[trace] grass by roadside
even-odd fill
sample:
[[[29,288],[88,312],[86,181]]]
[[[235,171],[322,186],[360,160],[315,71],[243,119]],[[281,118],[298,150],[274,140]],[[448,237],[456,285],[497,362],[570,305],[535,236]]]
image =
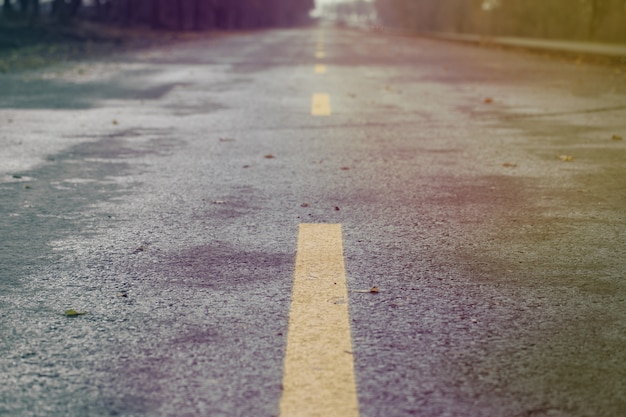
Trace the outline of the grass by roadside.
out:
[[[109,54],[134,49],[139,49],[169,43],[201,38],[210,36],[209,32],[181,32],[157,31],[144,28],[125,28],[109,26],[87,22],[75,22],[68,26],[61,26],[57,24],[43,22],[33,26],[23,23],[15,23],[0,21],[0,74],[12,73],[27,70],[37,69],[64,62],[105,56]]]

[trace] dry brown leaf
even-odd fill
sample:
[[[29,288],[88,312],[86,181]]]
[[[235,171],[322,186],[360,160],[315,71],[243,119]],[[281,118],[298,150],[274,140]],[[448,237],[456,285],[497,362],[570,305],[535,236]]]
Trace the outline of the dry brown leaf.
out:
[[[623,140],[623,137],[618,135],[613,135],[612,138],[612,140],[616,141],[620,141]]]
[[[145,251],[148,250],[148,245],[142,244],[133,251],[132,254],[137,254]]]
[[[502,166],[508,168],[516,168],[517,166],[517,164],[511,163],[505,162],[507,163],[503,163]]]
[[[380,290],[377,286],[373,286],[368,290],[351,290],[351,292],[358,293],[370,293],[375,294],[380,292]]]
[[[268,154],[264,156],[264,158],[269,159],[274,159],[275,157],[275,156],[271,154]]]
[[[494,100],[493,98],[489,97],[488,97],[484,99],[484,103],[487,104],[492,104]]]

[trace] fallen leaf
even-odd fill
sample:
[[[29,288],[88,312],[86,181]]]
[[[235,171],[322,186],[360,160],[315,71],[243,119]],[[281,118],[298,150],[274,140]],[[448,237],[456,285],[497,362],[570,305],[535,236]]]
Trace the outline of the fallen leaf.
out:
[[[368,290],[351,290],[351,292],[360,293],[370,293],[375,294],[380,292],[380,290],[377,286],[373,286]]]
[[[612,138],[612,140],[616,141],[620,141],[623,140],[623,137],[618,135],[613,135]]]
[[[489,97],[488,97],[484,99],[484,103],[488,104],[492,104],[494,102],[493,98]]]
[[[112,123],[113,125],[117,125],[120,123],[118,121],[114,119],[113,121],[112,119]]]
[[[274,159],[275,157],[274,155],[270,154],[266,155],[265,154],[264,158],[269,159]]]
[[[345,166],[343,167],[339,168],[342,170],[350,170],[350,167]]]
[[[335,209],[335,211],[340,211],[340,208],[336,206]]]
[[[132,254],[138,254],[138,253],[146,251],[148,248],[148,246],[143,244],[142,244],[133,251]]]
[[[250,168],[250,165],[243,165],[242,168]]]
[[[306,203],[302,203],[300,206],[304,208],[309,207],[309,204],[305,202]]]
[[[567,155],[561,155],[557,157],[562,161],[569,162],[574,161],[575,158],[573,156]]]
[[[214,204],[221,205],[228,203],[227,202],[226,200],[216,200],[211,202]]]
[[[518,164],[510,163],[506,162],[508,163],[503,163],[502,166],[508,168],[516,168]]]
[[[65,316],[70,317],[75,317],[87,314],[85,311],[78,311],[73,309],[69,309],[64,312]]]

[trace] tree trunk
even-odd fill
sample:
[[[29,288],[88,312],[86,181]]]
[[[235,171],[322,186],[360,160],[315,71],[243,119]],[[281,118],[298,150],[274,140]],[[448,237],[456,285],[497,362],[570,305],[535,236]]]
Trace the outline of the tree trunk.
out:
[[[11,2],[11,0],[4,0],[3,7],[3,17],[6,18],[13,18],[15,14],[15,11]]]
[[[61,24],[66,24],[69,20],[69,13],[67,5],[65,0],[54,0],[52,7],[52,13]]]
[[[69,5],[69,13],[71,17],[77,16],[76,15],[79,9],[82,4],[82,0],[71,0],[70,4]]]
[[[29,9],[29,0],[19,0],[20,10],[20,14],[25,15],[28,13]]]
[[[29,18],[29,22],[31,25],[35,24],[38,20],[39,19],[40,7],[40,0],[31,0],[31,8]]]

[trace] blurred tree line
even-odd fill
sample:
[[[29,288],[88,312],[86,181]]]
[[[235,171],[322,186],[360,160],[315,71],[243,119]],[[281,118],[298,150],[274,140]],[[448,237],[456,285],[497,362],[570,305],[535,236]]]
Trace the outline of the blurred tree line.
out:
[[[420,31],[432,31],[481,34],[491,36],[511,36],[618,42],[626,42],[626,1],[622,0],[376,0],[378,15],[385,25]]]
[[[130,26],[136,25],[149,26],[153,28],[176,30],[235,29],[295,25],[308,21],[309,11],[314,8],[314,0],[3,0],[1,22],[22,21],[33,23],[42,18],[55,20],[62,23],[67,23],[74,18],[90,19],[108,23]]]

